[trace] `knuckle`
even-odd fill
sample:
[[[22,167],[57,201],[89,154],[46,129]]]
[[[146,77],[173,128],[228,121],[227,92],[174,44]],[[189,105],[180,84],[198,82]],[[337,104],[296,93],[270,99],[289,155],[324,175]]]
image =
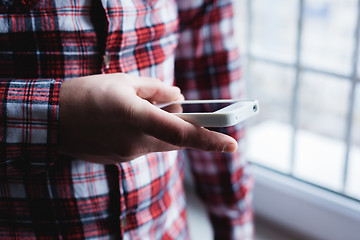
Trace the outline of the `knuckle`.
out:
[[[118,78],[121,78],[125,80],[126,79],[128,79],[128,75],[120,72],[116,72],[118,73],[115,73],[112,75]]]
[[[217,151],[219,148],[217,143],[210,141],[205,145],[204,150],[207,151],[211,151],[209,152],[213,151]]]
[[[160,79],[156,78],[149,78],[147,79],[157,83],[161,83],[162,84],[163,83]]]

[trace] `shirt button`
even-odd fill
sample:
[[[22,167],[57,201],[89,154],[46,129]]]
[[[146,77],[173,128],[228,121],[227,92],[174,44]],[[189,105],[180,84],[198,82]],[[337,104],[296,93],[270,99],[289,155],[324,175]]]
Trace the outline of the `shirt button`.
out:
[[[125,229],[127,223],[126,222],[126,217],[125,217],[121,219],[121,228],[124,229]]]
[[[107,52],[103,57],[103,64],[105,68],[109,68],[110,64],[110,56]]]

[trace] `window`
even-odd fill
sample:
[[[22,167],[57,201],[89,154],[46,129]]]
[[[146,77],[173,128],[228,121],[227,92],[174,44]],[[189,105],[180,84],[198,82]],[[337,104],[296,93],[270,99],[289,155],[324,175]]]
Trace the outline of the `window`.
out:
[[[359,31],[360,27],[359,0],[353,0],[241,0],[239,4],[239,21],[243,23],[243,28],[239,33],[240,42],[245,42],[242,47],[246,54],[245,71],[248,87],[248,97],[260,100],[261,114],[249,124],[248,137],[248,157],[256,165],[282,173],[289,177],[303,181],[356,200],[360,200],[360,86],[359,79]]]

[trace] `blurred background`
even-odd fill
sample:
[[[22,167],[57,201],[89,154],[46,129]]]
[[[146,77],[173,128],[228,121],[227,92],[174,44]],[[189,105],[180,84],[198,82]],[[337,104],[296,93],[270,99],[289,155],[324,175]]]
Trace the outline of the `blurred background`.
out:
[[[244,77],[247,81],[248,98],[260,100],[261,114],[247,123],[247,157],[252,163],[256,181],[254,196],[255,211],[257,222],[257,239],[360,239],[360,105],[359,58],[360,0],[237,0],[236,10],[237,24],[237,35],[243,58]],[[200,221],[196,212],[197,206],[189,215],[191,221]],[[189,193],[189,197],[196,206],[197,200]],[[195,231],[190,228],[195,240],[199,231]],[[207,222],[201,229],[207,229]]]

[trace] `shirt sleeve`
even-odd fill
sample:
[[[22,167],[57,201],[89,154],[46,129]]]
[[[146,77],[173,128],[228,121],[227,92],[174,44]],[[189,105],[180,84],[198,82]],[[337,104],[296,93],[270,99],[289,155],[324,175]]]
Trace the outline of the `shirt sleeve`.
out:
[[[179,43],[176,54],[175,73],[176,83],[181,89],[186,99],[214,99],[245,98],[245,84],[241,77],[241,66],[238,45],[235,38],[234,27],[233,4],[231,0],[195,0],[179,0],[178,5],[180,22]],[[253,239],[253,215],[251,205],[251,192],[253,184],[253,180],[244,157],[244,129],[240,124],[235,127],[216,129],[237,139],[239,144],[239,150],[236,154],[211,153],[192,150],[188,150],[184,153],[189,159],[190,167],[194,176],[196,191],[205,204],[209,212],[210,219],[213,226],[215,239]]]
[[[15,175],[24,172],[29,172],[34,173],[45,170],[54,163],[56,156],[56,152],[59,100],[60,80],[48,79],[33,79],[35,80],[12,79],[6,80],[2,79],[0,82],[0,98],[1,96],[0,125],[0,176],[11,175]]]

